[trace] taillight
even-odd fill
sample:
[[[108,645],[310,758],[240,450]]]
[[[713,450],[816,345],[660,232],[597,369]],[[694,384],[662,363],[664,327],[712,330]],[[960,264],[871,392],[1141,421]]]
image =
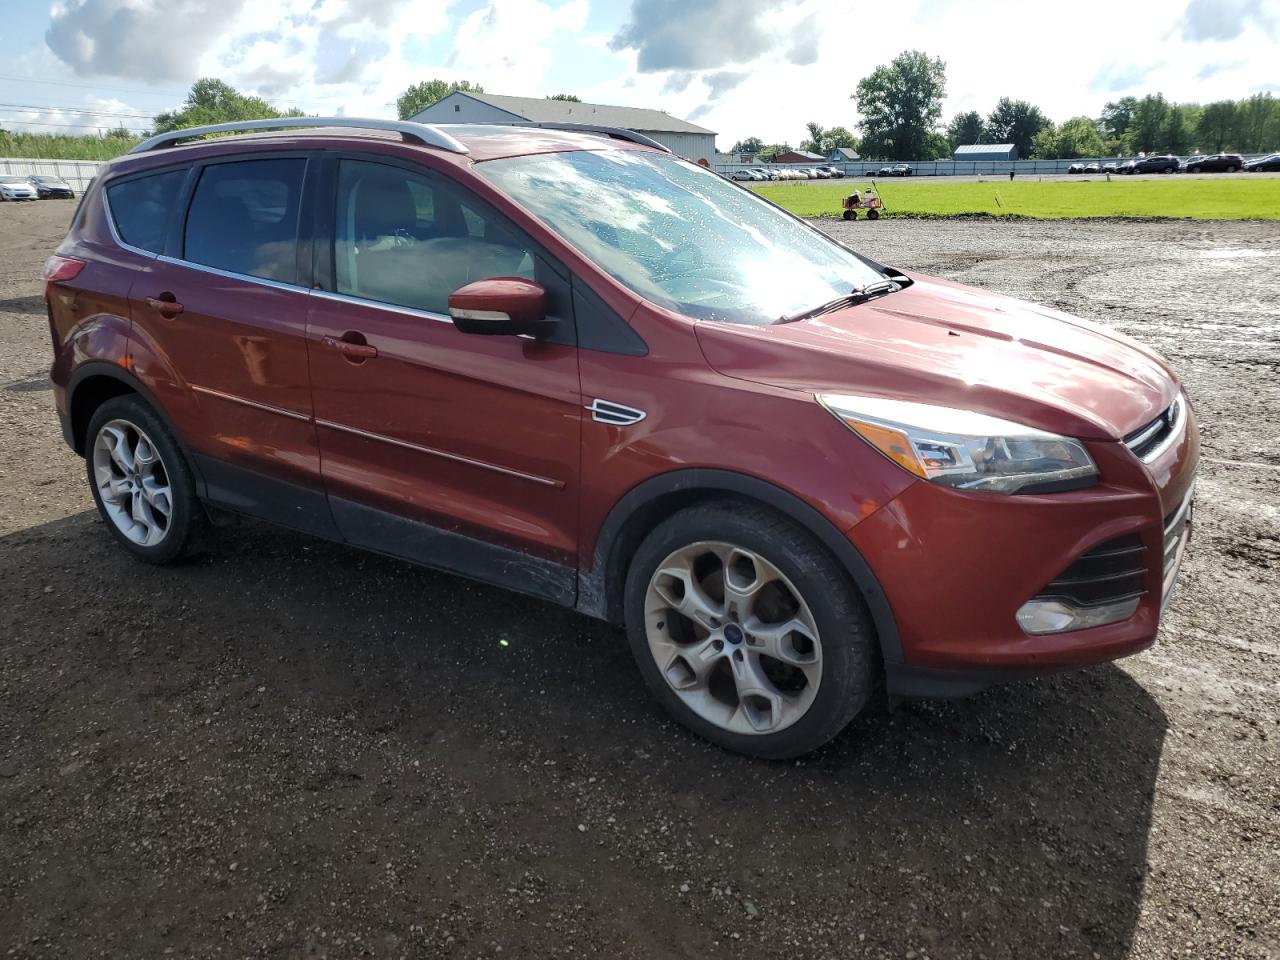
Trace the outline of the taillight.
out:
[[[54,254],[47,259],[42,270],[42,276],[46,283],[45,290],[45,300],[49,299],[51,284],[72,280],[82,271],[86,264],[83,260],[61,256]]]

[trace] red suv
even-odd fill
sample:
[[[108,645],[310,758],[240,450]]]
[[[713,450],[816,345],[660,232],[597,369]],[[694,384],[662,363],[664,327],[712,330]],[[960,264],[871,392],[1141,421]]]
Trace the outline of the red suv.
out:
[[[262,122],[276,132],[189,142],[213,127],[160,135],[103,168],[46,272],[57,404],[67,442],[86,459],[91,491],[111,533],[137,558],[162,563],[182,556],[218,507],[525,592],[624,625],[639,667],[656,696],[680,721],[714,742],[755,755],[788,758],[827,742],[865,705],[882,677],[891,696],[964,694],[1001,679],[1118,658],[1152,644],[1188,537],[1198,440],[1192,409],[1167,364],[1142,345],[1053,310],[878,264],[747,191],[631,132],[601,128],[465,125],[303,120]]]

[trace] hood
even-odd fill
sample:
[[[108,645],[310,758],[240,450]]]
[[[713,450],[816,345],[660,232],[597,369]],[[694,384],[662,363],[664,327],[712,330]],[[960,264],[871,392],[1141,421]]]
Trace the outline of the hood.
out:
[[[909,274],[915,282],[899,292],[813,319],[760,327],[702,321],[696,325],[698,339],[708,363],[721,374],[807,392],[858,393],[969,409],[1082,439],[1116,440],[1148,423],[1172,403],[1178,389],[1175,376],[1154,352],[1127,337],[1043,306],[925,276]]]

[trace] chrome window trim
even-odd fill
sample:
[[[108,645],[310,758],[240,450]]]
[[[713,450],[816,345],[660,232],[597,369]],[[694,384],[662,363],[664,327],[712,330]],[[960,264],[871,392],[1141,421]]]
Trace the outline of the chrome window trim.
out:
[[[318,298],[358,305],[445,323],[452,325],[452,318],[448,315],[422,309],[399,305],[321,289],[314,289],[307,292]]]
[[[367,439],[378,441],[416,452],[480,468],[544,485],[562,489],[565,482],[524,472],[510,468],[406,441],[328,420],[316,418],[315,424]]]
[[[312,290],[303,286],[261,277],[233,272],[187,260],[161,254],[156,256],[157,261],[166,264],[190,268],[202,272],[230,279],[258,284],[276,289],[311,294]]]
[[[196,384],[189,384],[190,389],[196,393],[213,397],[267,412],[306,422],[311,422],[311,415],[264,403]]]

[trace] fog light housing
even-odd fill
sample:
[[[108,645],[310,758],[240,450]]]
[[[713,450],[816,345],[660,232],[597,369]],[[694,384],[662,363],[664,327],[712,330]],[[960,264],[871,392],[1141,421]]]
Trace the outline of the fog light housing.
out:
[[[1017,611],[1016,618],[1021,628],[1030,635],[1044,635],[1086,629],[1123,621],[1131,617],[1136,611],[1140,598],[1137,596],[1111,603],[1086,606],[1080,606],[1057,599],[1034,599],[1027,602]]]

